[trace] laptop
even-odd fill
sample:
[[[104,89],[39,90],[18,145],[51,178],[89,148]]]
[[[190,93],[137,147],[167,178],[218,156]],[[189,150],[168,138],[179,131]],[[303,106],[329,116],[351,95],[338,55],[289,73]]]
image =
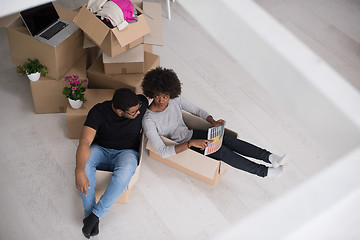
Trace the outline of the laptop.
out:
[[[49,2],[20,12],[21,17],[23,21],[31,36],[40,41],[55,47],[61,43],[67,38],[73,34],[78,28],[76,24],[66,20],[59,17],[54,6],[52,2]]]

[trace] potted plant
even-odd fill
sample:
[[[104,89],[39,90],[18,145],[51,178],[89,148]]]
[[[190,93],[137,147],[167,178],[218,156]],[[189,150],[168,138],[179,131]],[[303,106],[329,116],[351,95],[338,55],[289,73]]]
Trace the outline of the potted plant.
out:
[[[67,97],[72,108],[77,109],[81,107],[83,103],[83,102],[87,100],[84,98],[84,94],[86,90],[88,83],[88,79],[79,79],[79,75],[74,75],[70,76],[65,76],[65,80],[67,84],[68,85],[63,88],[62,94],[66,96]]]
[[[28,58],[27,57],[27,61],[22,65],[21,66],[23,70],[31,81],[36,81],[40,78],[41,74],[43,76],[47,76],[48,72],[47,71],[47,67],[41,64],[37,58],[32,59]]]
[[[16,71],[18,75],[23,75],[25,73],[22,65],[17,65]]]

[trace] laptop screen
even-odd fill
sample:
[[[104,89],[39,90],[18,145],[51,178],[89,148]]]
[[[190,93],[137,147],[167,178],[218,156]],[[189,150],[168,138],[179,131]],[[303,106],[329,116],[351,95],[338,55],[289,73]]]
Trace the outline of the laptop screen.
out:
[[[32,36],[38,35],[40,33],[46,28],[52,24],[59,19],[59,17],[54,7],[52,2],[50,2],[45,4],[28,9],[20,12],[21,15],[26,25]]]

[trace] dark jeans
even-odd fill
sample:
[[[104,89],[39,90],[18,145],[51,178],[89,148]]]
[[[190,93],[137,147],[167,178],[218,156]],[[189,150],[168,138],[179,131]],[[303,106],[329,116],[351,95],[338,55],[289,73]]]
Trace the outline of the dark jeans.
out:
[[[235,168],[243,170],[250,173],[255,174],[261,177],[267,176],[268,169],[265,165],[259,164],[249,160],[243,156],[254,158],[263,161],[267,163],[272,163],[267,159],[271,153],[264,149],[258,147],[254,145],[231,136],[225,135],[223,140],[222,147],[216,152],[209,155],[208,156],[214,159],[222,161],[230,165]],[[207,139],[207,131],[195,130],[194,129],[192,139]],[[195,151],[203,154],[205,152],[199,148],[191,147],[191,149]]]

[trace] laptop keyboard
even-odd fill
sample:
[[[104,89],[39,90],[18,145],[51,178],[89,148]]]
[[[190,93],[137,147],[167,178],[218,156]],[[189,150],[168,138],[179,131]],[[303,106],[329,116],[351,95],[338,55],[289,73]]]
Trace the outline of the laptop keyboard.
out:
[[[68,25],[69,24],[67,24],[63,22],[60,21],[58,22],[46,31],[40,35],[42,37],[48,40],[63,29]]]

